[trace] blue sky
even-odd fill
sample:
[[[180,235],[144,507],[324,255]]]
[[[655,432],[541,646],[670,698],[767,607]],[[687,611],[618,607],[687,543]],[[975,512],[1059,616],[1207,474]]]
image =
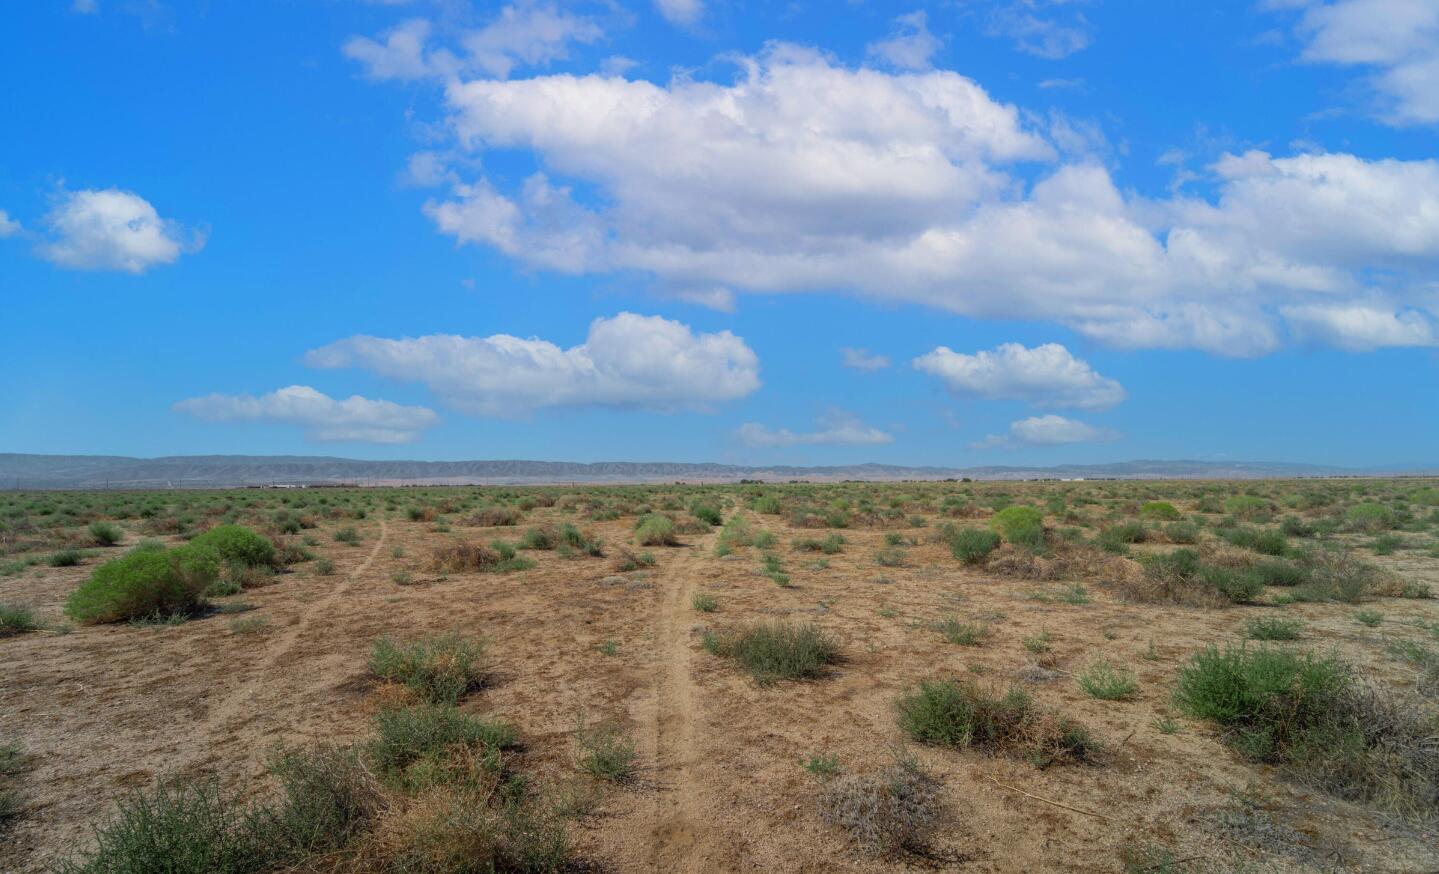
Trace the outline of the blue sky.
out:
[[[1197,4],[1046,0],[831,4],[672,0],[596,2],[55,2],[8,4],[0,16],[4,136],[0,146],[0,451],[124,454],[287,453],[383,458],[727,461],[765,463],[1028,464],[1154,458],[1253,459],[1360,465],[1439,463],[1439,326],[1439,11],[1430,0],[1283,0]]]

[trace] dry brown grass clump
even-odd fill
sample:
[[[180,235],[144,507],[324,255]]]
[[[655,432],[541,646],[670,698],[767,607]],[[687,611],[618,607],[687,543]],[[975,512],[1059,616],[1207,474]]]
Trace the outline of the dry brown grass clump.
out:
[[[445,573],[479,572],[488,570],[497,566],[504,560],[498,551],[482,545],[460,542],[454,542],[435,547],[432,558],[432,566],[435,571]]]
[[[908,853],[923,853],[929,847],[933,833],[942,813],[939,781],[912,760],[903,759],[889,767],[873,774],[839,776],[825,785],[820,798],[821,816],[825,821],[845,829],[860,850],[871,855],[892,858]]]
[[[482,527],[496,527],[517,525],[524,515],[518,510],[512,507],[496,506],[482,509],[475,512],[466,520],[467,525]]]

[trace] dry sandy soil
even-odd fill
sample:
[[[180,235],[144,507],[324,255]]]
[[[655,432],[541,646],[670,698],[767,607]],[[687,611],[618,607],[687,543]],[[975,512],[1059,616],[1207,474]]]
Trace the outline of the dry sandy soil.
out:
[[[412,637],[452,630],[488,639],[495,681],[463,706],[504,716],[521,728],[526,770],[551,789],[575,781],[575,720],[617,719],[632,731],[639,748],[639,776],[627,784],[604,786],[597,810],[570,825],[581,859],[596,871],[878,872],[903,867],[972,871],[1118,871],[1122,847],[1137,842],[1165,843],[1184,859],[1255,863],[1255,870],[1439,871],[1435,839],[1245,762],[1220,741],[1216,727],[1179,716],[1169,704],[1177,669],[1206,644],[1239,640],[1242,623],[1264,608],[1206,609],[1124,604],[1098,580],[1087,580],[1088,604],[1059,600],[1068,583],[1019,579],[964,568],[941,545],[920,539],[897,568],[876,565],[884,530],[848,530],[843,553],[826,557],[791,550],[791,538],[826,533],[789,529],[781,517],[751,515],[752,526],[773,531],[793,585],[783,589],[762,574],[754,549],[716,557],[716,533],[683,537],[684,546],[655,549],[656,567],[618,574],[609,558],[568,559],[543,551],[534,570],[437,578],[425,563],[437,536],[429,525],[392,514],[355,523],[364,538],[356,547],[335,543],[322,525],[317,552],[337,565],[333,576],[299,564],[270,585],[221,600],[255,606],[245,614],[216,614],[170,627],[102,626],[43,631],[0,640],[0,737],[18,741],[30,754],[20,785],[26,808],[0,840],[0,871],[38,872],[85,844],[120,796],[166,775],[216,774],[236,792],[264,791],[264,756],[276,743],[360,739],[376,707],[365,659],[378,636]],[[903,690],[932,677],[971,677],[1000,688],[1023,681],[1038,701],[1086,724],[1108,747],[1098,764],[1037,768],[1021,759],[907,744],[895,721],[895,700]],[[882,769],[902,747],[942,779],[947,818],[930,856],[897,862],[867,859],[818,814],[819,780],[801,765],[813,754],[835,755],[848,773]],[[843,658],[823,679],[762,686],[700,645],[700,630],[769,618],[814,621],[840,639]],[[1428,635],[1405,622],[1439,622],[1435,601],[1382,599],[1383,626],[1365,628],[1345,604],[1294,604],[1283,615],[1303,619],[1309,644],[1340,654],[1397,687],[1414,683],[1413,669],[1385,653],[1391,641]],[[40,567],[0,581],[0,601],[30,605],[45,620],[60,623],[63,599],[97,564],[93,557],[77,568]],[[1108,703],[1087,697],[1072,676],[1099,655],[1136,671],[1140,686],[1133,699]],[[978,648],[948,644],[932,625],[949,615],[990,624],[991,634]],[[1396,570],[1439,585],[1439,559],[1407,552]],[[1039,677],[1021,640],[1044,631],[1051,637],[1048,674]],[[612,545],[629,541],[632,518],[583,525]],[[457,527],[455,533],[480,542],[518,530]],[[705,615],[690,606],[695,592],[712,593],[720,609]],[[541,508],[518,528],[567,516]],[[399,569],[414,574],[408,586],[392,581]],[[1167,715],[1179,728],[1167,734],[1156,723]]]

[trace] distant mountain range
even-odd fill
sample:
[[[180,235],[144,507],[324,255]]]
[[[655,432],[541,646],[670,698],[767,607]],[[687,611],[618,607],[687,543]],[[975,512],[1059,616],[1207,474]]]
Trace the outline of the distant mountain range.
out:
[[[835,481],[840,480],[936,480],[967,477],[978,480],[1012,480],[1050,478],[1125,479],[1194,478],[1237,479],[1415,474],[1439,474],[1439,468],[1424,466],[1357,469],[1304,464],[1229,461],[1141,460],[1103,464],[1042,466],[916,467],[875,464],[832,466],[752,466],[709,463],[616,462],[581,463],[514,460],[438,461],[376,461],[314,456],[171,456],[148,459],[117,456],[55,455],[0,453],[0,488],[182,488],[355,483],[364,485],[451,484],[644,483],[681,481],[728,482],[742,479]]]

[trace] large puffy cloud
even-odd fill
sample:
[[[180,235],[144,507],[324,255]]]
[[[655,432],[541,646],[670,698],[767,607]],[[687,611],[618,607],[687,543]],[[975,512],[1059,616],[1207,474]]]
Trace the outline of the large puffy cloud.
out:
[[[174,405],[174,409],[211,422],[263,422],[300,425],[305,428],[308,439],[324,442],[350,441],[382,443],[401,443],[413,441],[422,430],[438,423],[438,417],[431,409],[418,406],[406,406],[383,400],[372,400],[357,395],[344,399],[335,399],[309,386],[293,385],[260,396],[215,394],[183,400]]]
[[[490,246],[532,266],[572,273],[633,272],[653,276],[664,293],[728,307],[735,293],[841,291],[875,299],[918,303],[969,316],[1057,321],[1103,342],[1126,347],[1199,348],[1236,356],[1267,353],[1286,341],[1285,307],[1356,305],[1386,298],[1399,307],[1432,307],[1432,279],[1439,253],[1439,161],[1366,160],[1347,154],[1228,155],[1208,169],[1213,197],[1149,199],[1122,192],[1104,167],[1084,161],[1067,163],[1018,108],[995,101],[977,83],[947,70],[900,74],[844,67],[811,50],[776,43],[756,57],[740,59],[741,74],[729,84],[680,78],[664,85],[612,76],[551,75],[518,80],[450,78],[445,103],[460,154],[518,150],[535,155],[539,170],[521,181],[463,179],[424,207],[439,229],[462,242]]]
[[[1430,0],[1336,0],[1327,3],[1316,0],[1287,0],[1278,4],[1271,0],[1271,5],[1303,8],[1297,31],[1306,42],[1301,57],[1311,62],[1362,67],[1373,71],[1368,81],[1380,99],[1377,114],[1395,124],[1439,124],[1439,5]]]
[[[1126,393],[1117,381],[1100,375],[1085,361],[1075,358],[1063,345],[1051,343],[1029,348],[1017,343],[1004,343],[993,350],[967,354],[941,346],[911,362],[916,369],[937,376],[953,393],[993,399],[1017,399],[1040,405],[1095,410],[1112,407],[1125,399]]]
[[[442,401],[466,413],[491,416],[520,416],[547,407],[597,406],[652,409],[703,408],[748,395],[760,386],[758,358],[742,339],[729,332],[695,333],[687,325],[659,317],[623,313],[592,322],[585,343],[566,349],[546,340],[499,334],[487,337],[436,335],[398,339],[358,336],[338,341],[307,353],[306,362],[315,368],[361,367],[392,379],[424,382]]]
[[[1120,439],[1122,435],[1111,429],[1097,427],[1080,421],[1053,414],[1046,414],[1012,422],[1006,434],[989,436],[972,446],[976,448],[1067,445],[1076,443],[1107,442]]]
[[[85,190],[63,193],[45,220],[51,238],[38,248],[41,256],[60,266],[84,270],[116,270],[139,274],[156,265],[174,263],[183,252],[198,250],[203,244],[203,237],[161,217],[152,205],[137,194],[113,188],[102,190]]]
[[[819,418],[816,430],[808,432],[795,432],[786,428],[772,429],[757,423],[746,423],[736,430],[736,436],[744,445],[754,448],[826,445],[879,445],[893,442],[894,436],[880,429],[866,424],[850,413],[839,410],[832,410]]]

